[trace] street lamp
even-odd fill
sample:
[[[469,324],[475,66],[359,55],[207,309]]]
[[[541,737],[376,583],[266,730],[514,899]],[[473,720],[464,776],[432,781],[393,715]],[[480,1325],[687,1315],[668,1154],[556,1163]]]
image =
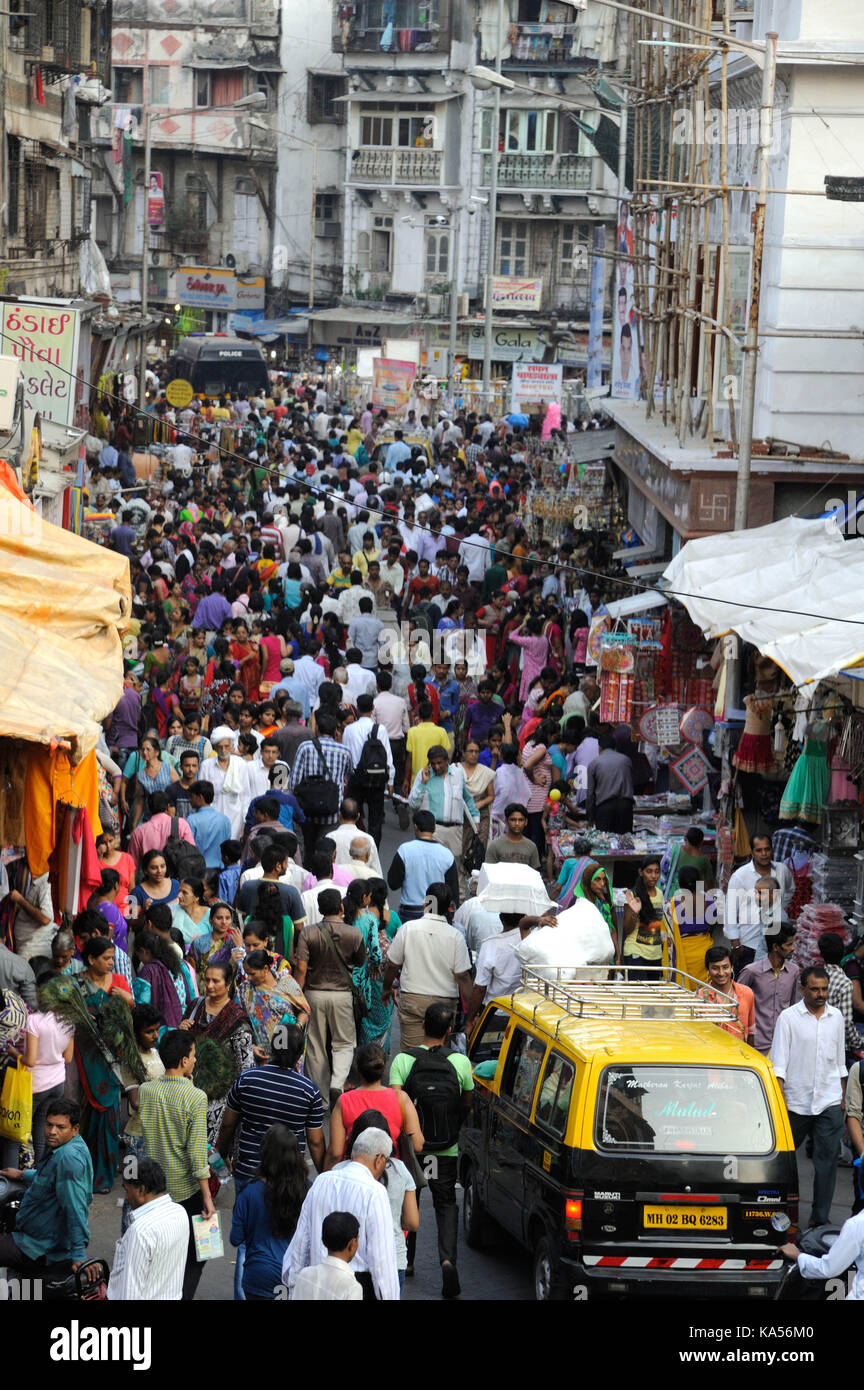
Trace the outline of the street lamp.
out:
[[[161,119],[171,116],[194,114],[202,115],[202,107],[151,110],[150,106],[143,109],[144,137],[144,200],[141,301],[142,318],[146,319],[149,306],[149,294],[150,232],[147,216],[147,198],[150,184],[152,139],[151,134],[151,117],[155,114]],[[255,110],[267,105],[268,98],[264,92],[254,91],[225,107],[212,107],[210,111],[229,110]],[[142,333],[139,368],[139,409],[144,412],[146,397],[146,357],[147,331],[145,325]]]

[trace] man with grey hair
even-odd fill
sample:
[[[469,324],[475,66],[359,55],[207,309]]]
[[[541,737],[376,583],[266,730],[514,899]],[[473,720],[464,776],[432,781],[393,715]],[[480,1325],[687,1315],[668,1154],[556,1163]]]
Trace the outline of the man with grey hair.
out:
[[[362,835],[351,840],[349,848],[350,858],[350,868],[355,878],[364,879],[379,877],[370,863],[370,849]]]
[[[398,1301],[400,1295],[392,1217],[387,1192],[380,1180],[393,1151],[392,1138],[383,1130],[370,1127],[357,1136],[352,1147],[350,1160],[317,1177],[303,1203],[296,1230],[283,1260],[282,1279],[290,1294],[301,1270],[319,1265],[329,1254],[321,1239],[322,1223],[332,1212],[350,1212],[357,1218],[360,1228],[358,1250],[352,1261],[354,1272],[363,1289],[364,1301]]]
[[[340,824],[336,827],[328,829],[328,839],[332,840],[336,847],[335,863],[340,866],[353,868],[351,846],[356,839],[364,841],[370,852],[367,861],[373,872],[370,876],[384,877],[378,850],[373,837],[360,829],[357,823],[360,815],[360,808],[357,800],[350,796],[343,799],[339,809]]]

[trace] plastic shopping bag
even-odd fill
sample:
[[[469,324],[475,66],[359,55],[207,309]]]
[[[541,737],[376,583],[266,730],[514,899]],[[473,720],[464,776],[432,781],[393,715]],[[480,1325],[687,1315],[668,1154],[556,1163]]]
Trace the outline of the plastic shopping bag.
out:
[[[32,1074],[20,1063],[8,1065],[5,1070],[0,1098],[0,1136],[26,1144],[31,1138],[33,1102]]]

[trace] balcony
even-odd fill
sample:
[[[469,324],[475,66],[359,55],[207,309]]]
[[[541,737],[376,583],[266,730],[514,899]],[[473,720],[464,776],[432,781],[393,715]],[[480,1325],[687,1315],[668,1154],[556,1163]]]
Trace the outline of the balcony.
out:
[[[521,22],[511,26],[510,41],[510,56],[504,60],[504,65],[519,68],[540,68],[555,69],[567,66],[582,55],[578,24],[526,23]]]
[[[367,183],[379,185],[402,185],[436,187],[440,185],[443,162],[443,151],[430,149],[367,149],[357,150],[352,159],[349,183]]]
[[[345,0],[335,5],[333,48],[338,52],[430,53],[446,50],[449,46],[448,0]]]
[[[567,153],[527,154],[506,152],[499,155],[498,176],[498,190],[514,189],[525,190],[550,189],[560,191],[586,189],[592,186],[593,157]],[[491,170],[491,155],[485,155],[484,160],[484,186],[489,187]]]

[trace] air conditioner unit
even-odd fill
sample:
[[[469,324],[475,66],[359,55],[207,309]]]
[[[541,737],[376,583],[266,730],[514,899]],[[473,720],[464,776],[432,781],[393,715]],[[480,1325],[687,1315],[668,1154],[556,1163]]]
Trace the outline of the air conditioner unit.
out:
[[[419,294],[414,297],[414,308],[416,313],[424,315],[429,312],[429,300],[427,295],[423,294]]]
[[[342,223],[329,220],[318,220],[315,224],[315,236],[320,238],[335,239],[341,238],[342,234]]]
[[[469,303],[470,297],[468,293],[462,292],[457,297],[457,313],[458,317],[467,317],[469,313]]]

